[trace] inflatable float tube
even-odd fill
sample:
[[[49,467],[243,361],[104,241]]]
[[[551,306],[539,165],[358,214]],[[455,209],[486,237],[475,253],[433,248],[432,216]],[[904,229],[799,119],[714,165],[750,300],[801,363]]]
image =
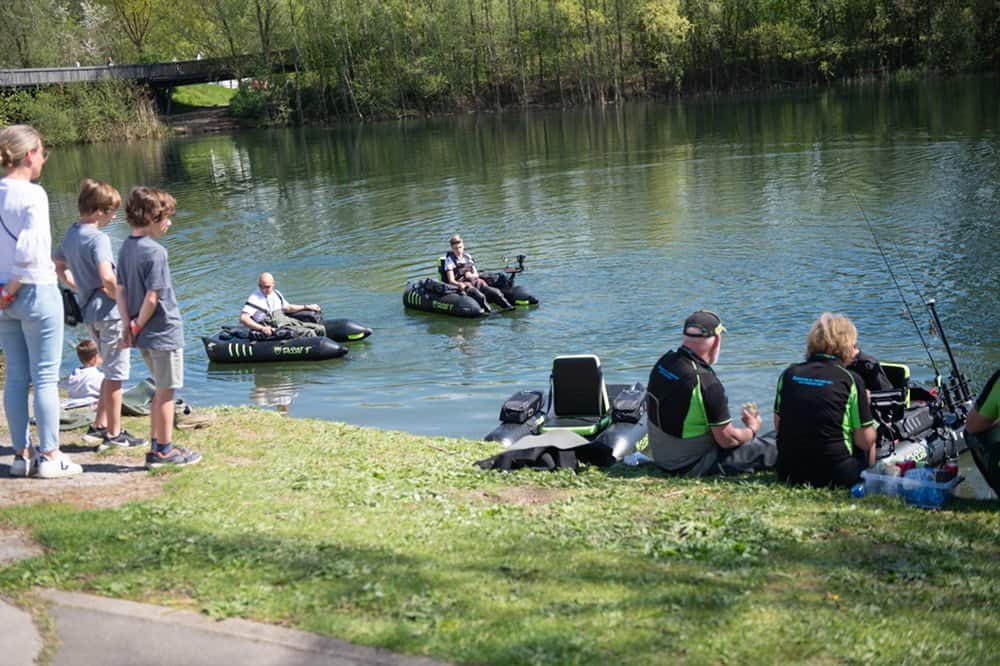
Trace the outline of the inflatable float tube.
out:
[[[429,278],[408,283],[403,295],[404,307],[429,312],[467,318],[476,318],[492,314],[483,311],[473,298],[459,291],[453,286],[438,280]],[[505,287],[498,287],[512,305],[526,307],[538,304],[538,299],[521,285]],[[493,274],[481,274],[492,286],[497,286],[493,281],[488,279]],[[493,305],[495,313],[502,312]]]
[[[337,319],[323,322],[326,329],[326,336],[336,342],[354,342],[362,340],[368,337],[373,333],[372,329],[364,326],[350,319]]]
[[[408,282],[403,294],[404,307],[433,313],[468,318],[476,318],[492,314],[483,311],[474,299],[458,290],[455,286],[444,282],[444,256],[439,261],[438,270],[440,279],[429,278]],[[539,301],[527,288],[514,284],[516,275],[524,270],[525,255],[517,255],[517,266],[507,266],[500,272],[480,272],[480,277],[503,293],[508,302],[517,307],[537,306]],[[494,306],[493,313],[502,312]]]
[[[592,355],[557,357],[554,361],[550,387],[546,401],[541,390],[524,390],[514,393],[503,404],[500,411],[500,424],[484,437],[484,441],[501,443],[507,449],[547,445],[541,435],[554,432],[567,431],[579,436],[581,442],[599,443],[609,449],[616,461],[636,451],[636,445],[647,433],[645,386],[640,382],[629,384],[605,384],[599,371],[600,360]],[[578,407],[582,387],[584,395],[594,395],[598,390],[605,397],[598,400],[605,405],[600,413],[584,417],[565,416],[557,413],[557,405]],[[554,396],[561,392],[571,395],[568,399]],[[585,397],[584,403],[594,401]]]
[[[636,445],[647,433],[647,423],[644,401],[641,401],[640,413],[633,412],[628,416],[616,413],[614,406],[616,399],[620,405],[624,399],[630,401],[638,394],[644,394],[645,390],[641,382],[630,385],[607,384],[609,398],[612,402],[612,410],[608,417],[597,432],[578,433],[588,442],[601,444],[610,450],[613,457],[619,461],[629,454],[636,452]],[[551,424],[554,420],[550,413],[539,411],[533,413],[521,422],[519,417],[501,408],[501,423],[484,437],[484,441],[501,443],[505,448],[524,448],[532,446],[531,440],[545,433],[555,431],[546,427],[546,417]],[[517,392],[504,405],[517,400],[524,392]]]
[[[254,341],[233,336],[224,331],[210,337],[201,337],[210,361],[220,363],[247,363],[326,360],[343,356],[348,352],[348,347],[326,337],[315,336],[294,338],[285,340],[270,340]]]
[[[949,412],[936,394],[925,388],[909,382],[909,368],[902,364],[881,363],[894,388],[870,393],[871,408],[877,431],[876,450],[876,460],[892,463],[911,461],[933,467],[939,466],[951,458],[955,458],[965,450],[964,420]]]

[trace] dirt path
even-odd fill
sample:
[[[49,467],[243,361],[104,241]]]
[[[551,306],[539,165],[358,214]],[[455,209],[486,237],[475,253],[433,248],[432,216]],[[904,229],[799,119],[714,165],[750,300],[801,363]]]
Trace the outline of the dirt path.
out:
[[[228,107],[215,107],[187,113],[168,116],[161,116],[161,121],[169,127],[172,132],[182,134],[193,134],[234,131],[240,128],[240,122],[228,115]]]
[[[82,475],[59,479],[15,478],[9,477],[9,466],[13,454],[7,433],[3,432],[0,436],[0,506],[23,505],[44,502],[66,503],[81,508],[109,508],[133,500],[154,497],[160,494],[162,482],[160,478],[147,472],[144,467],[144,451],[112,451],[97,453],[93,446],[64,443],[61,449],[85,469]],[[75,435],[71,441],[80,441]],[[62,438],[66,442],[71,438]]]

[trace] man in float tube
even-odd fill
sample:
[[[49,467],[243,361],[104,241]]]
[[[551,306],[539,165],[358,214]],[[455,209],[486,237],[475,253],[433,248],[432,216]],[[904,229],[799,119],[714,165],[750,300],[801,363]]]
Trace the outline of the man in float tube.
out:
[[[703,309],[688,316],[683,327],[683,344],[676,350],[669,351],[660,358],[651,371],[647,391],[648,433],[649,441],[647,453],[659,467],[671,472],[688,476],[729,475],[772,468],[776,462],[777,450],[773,441],[756,437],[763,421],[753,406],[744,407],[741,416],[743,428],[734,425],[730,416],[726,393],[712,366],[718,359],[721,349],[722,334],[726,330],[717,314]]]
[[[241,312],[239,321],[252,330],[259,331],[266,336],[272,336],[276,328],[290,328],[301,334],[322,337],[326,335],[325,326],[321,323],[305,322],[289,316],[308,311],[318,313],[321,307],[317,304],[300,305],[289,303],[275,286],[275,279],[272,274],[265,272],[259,276],[258,287],[248,298]]]
[[[444,265],[445,282],[456,286],[475,300],[485,312],[491,312],[487,299],[506,310],[513,309],[501,290],[491,286],[480,276],[470,255],[465,252],[463,239],[458,235],[454,235],[450,240],[451,249],[446,255]]]
[[[996,370],[977,399],[973,408],[968,417],[966,425],[966,440],[976,462],[989,485],[1000,495],[1000,370]]]

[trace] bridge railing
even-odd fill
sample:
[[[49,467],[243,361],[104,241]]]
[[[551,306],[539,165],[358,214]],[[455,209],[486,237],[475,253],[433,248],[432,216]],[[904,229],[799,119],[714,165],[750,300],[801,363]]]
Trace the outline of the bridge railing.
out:
[[[85,83],[116,79],[141,81],[160,86],[186,84],[230,79],[245,75],[259,65],[259,58],[255,56],[241,56],[234,58],[211,58],[163,63],[24,69],[0,69],[0,88],[17,88],[69,83]],[[287,71],[292,66],[283,58],[272,62],[272,70]]]

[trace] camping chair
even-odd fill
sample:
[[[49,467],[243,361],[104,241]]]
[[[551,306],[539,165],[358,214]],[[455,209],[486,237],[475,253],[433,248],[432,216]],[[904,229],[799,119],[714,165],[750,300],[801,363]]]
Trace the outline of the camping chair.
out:
[[[553,361],[546,418],[542,427],[542,432],[562,429],[571,431],[586,437],[597,435],[611,423],[610,403],[599,359],[596,355],[557,356]]]

